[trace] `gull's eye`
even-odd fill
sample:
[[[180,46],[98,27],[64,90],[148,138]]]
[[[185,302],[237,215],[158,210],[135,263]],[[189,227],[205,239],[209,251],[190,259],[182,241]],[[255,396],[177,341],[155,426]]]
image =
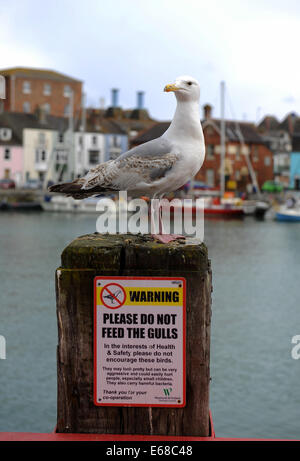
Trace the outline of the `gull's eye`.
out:
[[[192,85],[192,82],[190,81],[186,83],[190,86]]]

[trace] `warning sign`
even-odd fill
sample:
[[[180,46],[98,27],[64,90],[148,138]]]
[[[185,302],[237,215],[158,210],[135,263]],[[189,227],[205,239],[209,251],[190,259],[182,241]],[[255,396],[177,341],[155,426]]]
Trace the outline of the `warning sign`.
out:
[[[129,277],[95,277],[94,306],[95,311],[94,322],[94,401],[95,405],[178,407],[185,407],[185,278]]]

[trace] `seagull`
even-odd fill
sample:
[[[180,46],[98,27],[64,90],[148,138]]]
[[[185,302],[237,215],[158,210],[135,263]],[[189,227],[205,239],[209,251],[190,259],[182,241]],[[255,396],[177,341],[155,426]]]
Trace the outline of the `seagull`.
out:
[[[204,137],[200,121],[199,110],[200,88],[198,81],[194,78],[189,76],[180,76],[171,84],[167,84],[164,88],[164,92],[174,92],[177,102],[176,110],[172,121],[169,127],[162,136],[133,148],[114,159],[100,164],[89,170],[86,175],[68,183],[51,185],[48,191],[62,193],[77,199],[83,199],[93,195],[125,191],[132,197],[146,196],[152,199],[161,198],[167,193],[177,190],[193,178],[200,169],[203,163],[205,155]],[[166,243],[184,237],[174,234],[165,234],[163,231],[159,200],[151,200],[151,224],[152,237],[162,243]],[[155,212],[159,214],[159,232],[155,233],[155,224],[152,219]]]

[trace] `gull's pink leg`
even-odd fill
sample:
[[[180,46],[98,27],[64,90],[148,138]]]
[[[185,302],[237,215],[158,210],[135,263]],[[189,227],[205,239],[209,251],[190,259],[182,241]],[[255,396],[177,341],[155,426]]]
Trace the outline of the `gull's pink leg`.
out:
[[[173,234],[166,234],[164,231],[162,216],[162,211],[159,203],[158,209],[159,217],[159,234],[151,233],[151,237],[152,235],[153,239],[158,241],[161,243],[166,244],[172,241],[174,241],[180,239],[185,239],[185,237],[181,235]],[[155,225],[151,229],[152,233],[152,229],[155,230]],[[152,221],[152,213],[151,215],[151,223]],[[153,222],[155,224],[155,219]],[[152,212],[152,207],[151,210]]]

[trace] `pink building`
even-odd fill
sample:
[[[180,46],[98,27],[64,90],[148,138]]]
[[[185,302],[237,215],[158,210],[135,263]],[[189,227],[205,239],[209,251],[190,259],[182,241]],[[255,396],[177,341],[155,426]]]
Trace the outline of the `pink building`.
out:
[[[0,116],[0,179],[11,179],[15,181],[17,186],[23,182],[23,153],[22,140],[13,131],[10,127],[5,126],[4,127]]]

